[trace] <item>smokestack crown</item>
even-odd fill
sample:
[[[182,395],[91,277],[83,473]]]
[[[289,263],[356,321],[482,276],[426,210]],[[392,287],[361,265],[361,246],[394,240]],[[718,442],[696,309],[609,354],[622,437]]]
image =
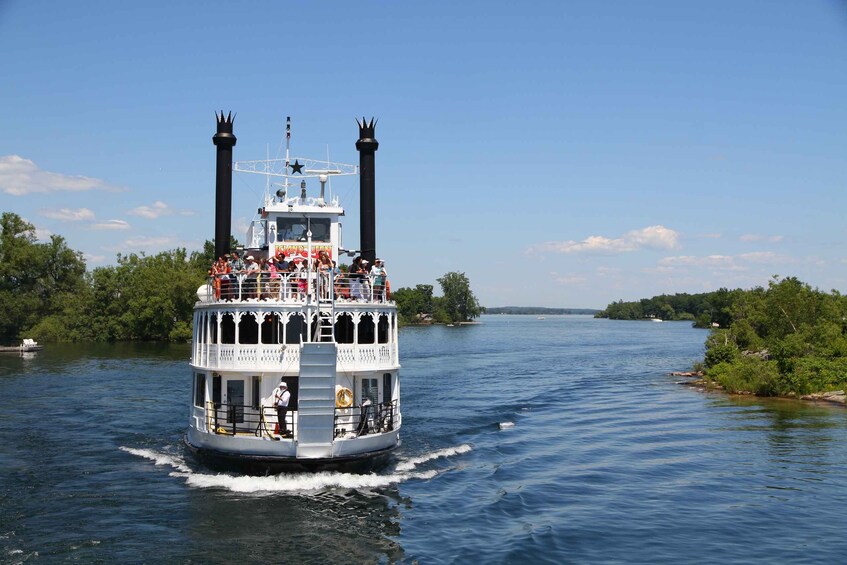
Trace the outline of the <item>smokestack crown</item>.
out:
[[[362,149],[376,151],[378,148],[378,143],[375,137],[375,126],[377,121],[374,117],[368,122],[364,116],[361,121],[356,120],[359,127],[360,137],[356,144],[357,150],[361,151]]]
[[[233,133],[234,116],[230,112],[225,116],[222,110],[219,115],[216,111],[217,125],[217,132],[213,138],[213,144],[218,145],[219,143],[230,144],[230,146],[234,146],[237,140]]]

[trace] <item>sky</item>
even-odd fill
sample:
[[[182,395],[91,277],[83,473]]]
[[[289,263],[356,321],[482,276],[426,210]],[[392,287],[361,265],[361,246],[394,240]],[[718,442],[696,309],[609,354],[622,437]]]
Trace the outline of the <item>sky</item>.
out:
[[[177,248],[197,250],[214,237],[215,110],[236,113],[234,160],[264,159],[284,153],[285,117],[292,116],[291,155],[358,164],[356,117],[377,117],[376,191],[377,255],[384,259],[393,288],[432,283],[449,271],[465,272],[481,305],[603,308],[611,302],[671,293],[765,286],[773,276],[794,276],[822,290],[847,290],[847,0],[579,1],[350,2],[236,1],[149,2],[0,0],[0,212],[14,212],[34,225],[40,242],[58,234],[83,255],[89,269],[115,264],[118,253],[154,253]],[[264,191],[264,177],[237,173],[233,181],[233,233],[242,242]],[[358,247],[358,179],[345,176],[331,186],[345,208],[344,247]]]

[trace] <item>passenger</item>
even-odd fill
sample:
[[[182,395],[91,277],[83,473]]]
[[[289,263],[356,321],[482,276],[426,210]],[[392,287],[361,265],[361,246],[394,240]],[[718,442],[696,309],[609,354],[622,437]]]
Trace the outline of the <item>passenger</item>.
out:
[[[370,274],[373,286],[374,299],[381,302],[385,300],[384,292],[387,273],[384,267],[384,263],[380,258],[376,258],[374,265],[371,269]]]
[[[298,294],[299,298],[304,300],[307,298],[309,287],[308,281],[309,273],[309,260],[305,260],[301,262],[298,273],[298,278],[297,282],[298,286]]]
[[[245,275],[245,263],[234,250],[232,253],[232,258],[229,265],[230,269],[230,285],[231,283],[230,296],[231,299],[241,299],[244,295],[244,290],[242,287],[244,283]]]
[[[258,262],[260,274],[257,278],[257,298],[259,299],[270,298],[269,286],[271,277],[269,262],[266,258],[260,258]]]
[[[265,298],[276,300],[279,300],[280,294],[280,275],[277,266],[277,262],[275,259],[267,260],[268,279],[267,283],[267,289]]]
[[[246,277],[244,285],[243,294],[248,298],[257,298],[258,285],[257,287],[260,272],[260,268],[253,255],[246,256],[246,266],[245,264]]]
[[[360,281],[362,289],[363,300],[369,301],[373,299],[371,292],[369,263],[366,259],[362,259],[360,263]]]
[[[320,277],[320,290],[321,294],[320,298],[325,299],[330,299],[330,285],[333,280],[333,263],[326,250],[321,250],[318,254],[317,266]]]
[[[285,381],[281,380],[275,392],[274,398],[277,412],[278,426],[278,432],[281,437],[285,437],[289,436],[286,419],[290,398],[290,393],[287,389],[287,385]]]
[[[220,295],[225,299],[231,299],[231,291],[232,283],[230,274],[231,270],[230,264],[231,258],[230,254],[226,253],[220,263],[219,273],[220,285]]]
[[[220,256],[217,261],[213,262],[213,263],[208,272],[208,274],[212,281],[213,292],[216,300],[220,300],[221,294],[221,272],[220,270],[223,259]]]
[[[276,267],[279,272],[286,271],[288,268],[288,263],[285,252],[281,250],[276,253],[275,261]]]
[[[296,262],[292,260],[289,263],[287,280],[288,292],[288,297],[297,300],[298,298],[298,290],[299,270]]]
[[[355,301],[363,299],[361,279],[362,279],[362,269],[361,265],[362,259],[361,257],[356,257],[348,270],[348,278],[350,286],[350,298]]]

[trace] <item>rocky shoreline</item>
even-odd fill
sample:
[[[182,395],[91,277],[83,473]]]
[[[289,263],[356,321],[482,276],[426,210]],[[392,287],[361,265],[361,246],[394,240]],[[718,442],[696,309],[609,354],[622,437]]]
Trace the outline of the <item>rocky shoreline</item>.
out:
[[[777,397],[782,398],[816,402],[824,402],[841,406],[847,408],[847,394],[843,391],[834,391],[808,394],[799,396],[794,394]],[[705,380],[703,372],[697,371],[689,371],[687,372],[671,372],[668,376],[681,377],[686,377],[694,380],[682,381],[678,381],[677,384],[701,389],[711,391],[718,391],[725,392],[722,386]],[[745,395],[755,395],[751,392],[743,392],[734,394]]]

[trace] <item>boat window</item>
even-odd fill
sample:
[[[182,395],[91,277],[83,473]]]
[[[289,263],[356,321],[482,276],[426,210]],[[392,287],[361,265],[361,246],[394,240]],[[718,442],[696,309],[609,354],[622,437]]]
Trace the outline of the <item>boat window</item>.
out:
[[[379,316],[379,320],[377,330],[377,335],[378,343],[388,343],[389,327],[388,316],[384,314]]]
[[[390,402],[393,400],[392,381],[392,377],[391,373],[383,373],[383,396],[384,402]]]
[[[281,344],[281,334],[282,336],[280,318],[278,314],[274,313],[265,315],[261,328],[261,342],[264,344]]]
[[[228,406],[227,413],[227,423],[242,423],[244,420],[244,381],[240,380],[227,380],[227,402]]]
[[[358,344],[374,344],[374,324],[373,317],[369,314],[365,314],[360,319],[358,326]]]
[[[201,373],[196,373],[195,378],[195,398],[194,403],[196,407],[203,407],[205,402],[205,389],[206,383],[205,374]]]
[[[375,378],[372,379],[368,378],[363,378],[361,382],[362,387],[361,398],[362,403],[365,399],[369,399],[374,406],[379,403],[378,394],[378,380]]]
[[[222,402],[222,394],[221,377],[220,375],[213,376],[212,391],[212,400],[215,404],[219,406]]]
[[[234,316],[230,313],[225,313],[221,318],[220,326],[221,330],[221,338],[220,343],[225,344],[235,344],[235,329]]]
[[[286,344],[297,344],[301,343],[305,334],[306,324],[302,315],[292,315],[286,325]]]
[[[241,317],[239,324],[239,343],[244,344],[258,344],[258,326],[255,317],[248,314],[246,314]]]
[[[338,319],[335,325],[335,334],[336,342],[342,344],[352,344],[354,341],[354,326],[351,314],[344,313],[338,316]]]
[[[330,242],[330,228],[331,222],[329,218],[304,218],[277,218],[277,241],[281,242],[285,241],[290,242],[303,242],[307,241],[307,232],[311,227],[312,235],[312,241],[319,242]]]
[[[259,410],[261,406],[260,386],[261,380],[259,376],[252,376],[252,406],[254,410]]]
[[[206,317],[206,321],[208,325],[209,329],[209,339],[207,343],[214,344],[218,344],[218,330],[217,315],[208,314]]]

